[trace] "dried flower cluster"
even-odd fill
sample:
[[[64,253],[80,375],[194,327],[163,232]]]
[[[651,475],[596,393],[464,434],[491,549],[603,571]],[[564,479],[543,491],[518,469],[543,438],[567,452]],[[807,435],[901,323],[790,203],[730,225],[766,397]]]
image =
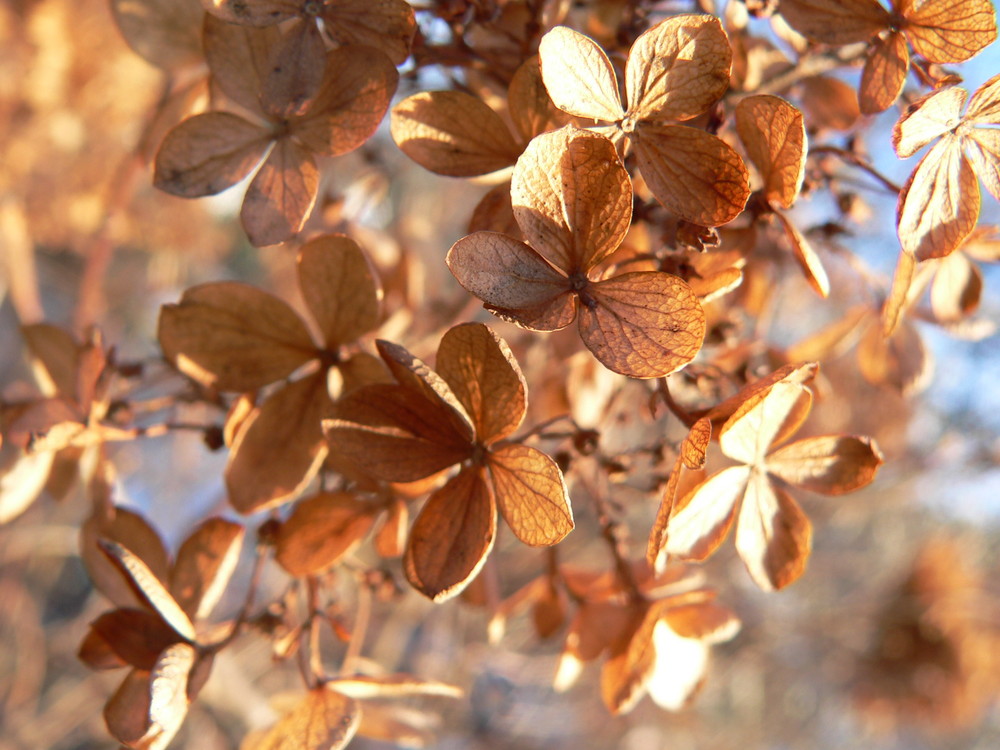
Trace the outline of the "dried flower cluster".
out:
[[[461,696],[456,686],[375,667],[361,656],[371,603],[405,596],[395,577],[436,603],[459,596],[486,605],[494,640],[510,618],[531,606],[537,637],[564,639],[554,687],[566,690],[589,662],[601,658],[601,697],[612,714],[630,712],[645,694],[668,711],[685,707],[704,681],[712,645],[734,638],[741,624],[698,568],[734,529],[736,552],[760,590],[781,590],[805,574],[815,530],[792,490],[842,496],[871,484],[884,459],[874,437],[813,429],[813,401],[853,395],[821,377],[820,365],[857,343],[858,372],[879,389],[910,393],[927,382],[930,364],[912,320],[918,315],[952,329],[973,319],[984,285],[976,263],[1000,259],[996,228],[980,225],[980,182],[1000,201],[1000,75],[969,94],[951,68],[995,42],[995,12],[988,0],[872,0],[727,3],[725,14],[672,13],[651,2],[568,3],[509,0],[412,4],[395,0],[110,0],[118,27],[133,50],[162,71],[166,85],[130,162],[149,166],[155,188],[183,199],[214,195],[248,179],[239,219],[251,245],[297,258],[297,279],[279,296],[239,280],[193,285],[158,312],[159,369],[122,362],[94,325],[69,330],[36,321],[21,328],[38,391],[2,401],[3,441],[17,456],[3,476],[0,523],[15,519],[44,491],[65,495],[79,476],[92,509],[82,532],[82,556],[96,587],[115,607],[92,622],[79,656],[91,669],[131,668],[104,710],[110,735],[127,747],[155,750],[169,745],[210,674],[216,655],[244,636],[266,639],[277,660],[297,661],[304,687],[276,724],[248,735],[244,750],[316,750],[345,747],[357,733],[410,746],[428,742],[430,723],[396,699]],[[399,222],[380,234],[364,229],[333,195],[354,169],[338,157],[360,150],[368,164],[403,163],[388,136],[408,159],[439,176],[480,178],[492,185],[459,235],[435,249],[433,269],[450,271],[445,292],[422,287]],[[223,474],[230,517],[208,517],[170,554],[155,526],[116,497],[114,444],[194,429],[229,456]],[[831,248],[862,201],[849,185],[855,170],[898,194],[898,271],[888,291]],[[829,326],[780,349],[763,332],[777,284],[807,289]],[[901,160],[929,147],[902,188],[880,173],[864,152],[865,114],[897,105],[902,109],[890,141]],[[544,548],[544,571],[503,581],[512,553],[497,554],[500,518],[523,546]],[[631,546],[615,484],[646,484],[645,554]],[[906,588],[920,606],[883,628],[919,631],[938,609],[923,562]],[[253,569],[242,606],[225,620],[211,619],[241,560]],[[961,644],[943,674],[960,712],[974,665]],[[816,230],[796,205],[824,192],[839,206],[838,220]],[[611,567],[563,551],[588,534],[608,551]],[[795,52],[751,31],[747,11],[766,17]],[[291,581],[283,591],[264,593],[262,571],[273,561]],[[942,640],[963,640],[967,622],[944,617]],[[830,71],[862,65],[859,94]],[[86,254],[114,244],[109,217]],[[193,404],[211,417],[193,426],[175,415]],[[640,424],[656,440],[642,444],[617,424]],[[917,696],[890,700],[919,713],[930,698]],[[338,665],[322,632],[348,643]],[[869,660],[876,672],[895,656],[882,649]],[[146,387],[161,389],[153,407],[139,397]],[[106,211],[127,215],[127,196]],[[918,307],[930,284],[930,312]]]

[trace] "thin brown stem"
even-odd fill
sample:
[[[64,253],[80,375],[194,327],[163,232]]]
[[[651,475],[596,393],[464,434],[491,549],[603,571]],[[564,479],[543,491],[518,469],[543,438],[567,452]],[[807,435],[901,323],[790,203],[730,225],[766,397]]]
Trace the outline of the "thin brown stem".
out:
[[[809,154],[828,154],[833,155],[864,171],[874,178],[891,191],[897,193],[902,192],[902,187],[883,174],[861,156],[845,149],[831,146],[817,146],[810,149]]]

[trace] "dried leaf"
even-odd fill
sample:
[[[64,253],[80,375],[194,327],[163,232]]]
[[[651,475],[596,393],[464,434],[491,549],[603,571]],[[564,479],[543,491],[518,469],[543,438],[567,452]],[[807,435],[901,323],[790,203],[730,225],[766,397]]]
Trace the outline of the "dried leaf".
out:
[[[371,503],[362,502],[349,492],[322,493],[300,501],[286,521],[282,523],[275,541],[275,560],[294,577],[314,575],[334,565],[358,545],[370,531],[374,521],[373,508]]]
[[[291,119],[290,131],[306,149],[320,155],[335,156],[354,150],[371,137],[384,117],[397,86],[399,74],[387,57],[376,49],[362,46],[350,46],[336,49],[328,53],[323,78],[323,84],[309,108],[302,116]]]
[[[165,70],[176,70],[183,67],[197,65],[201,60],[201,30],[204,14],[199,0],[112,0],[111,7],[115,21],[129,46],[144,59]]]
[[[652,641],[653,631],[657,621],[657,606],[634,606],[630,608],[631,622],[611,647],[611,652],[602,669],[601,680],[601,694],[606,707],[614,716],[631,711],[642,696],[655,667],[655,654]]]
[[[377,275],[365,254],[355,241],[345,235],[324,235],[308,242],[300,248],[298,259],[298,278],[301,291],[314,320],[318,323],[326,348],[335,352],[339,346],[352,342],[378,325],[380,314],[381,289]]]
[[[327,52],[326,45],[315,22],[309,17],[293,23],[285,29],[270,56],[267,74],[260,89],[259,100],[264,111],[273,118],[280,119],[303,114],[311,104],[322,85]]]
[[[323,439],[322,420],[332,413],[332,403],[327,388],[326,371],[321,371],[283,387],[272,395],[245,420],[234,442],[225,471],[225,479],[230,502],[238,512],[248,514],[284,503],[302,491],[315,475],[326,456],[327,447]]]
[[[748,172],[741,158],[730,146],[717,137],[695,128],[675,125],[654,125],[641,122],[633,133],[638,166],[653,196],[679,218],[704,226],[713,227],[728,223],[742,212],[750,193]]]
[[[980,212],[980,195],[975,173],[963,153],[963,138],[950,132],[942,138],[921,160],[900,194],[898,206],[898,233],[904,251],[913,254],[919,260],[946,256],[955,250],[975,227]]]
[[[155,187],[177,196],[191,198],[216,194],[234,185],[245,177],[262,159],[269,145],[270,137],[266,130],[235,115],[224,112],[210,112],[189,118],[170,131],[164,139],[157,153],[153,180]]]
[[[802,80],[801,105],[812,128],[820,129],[827,128],[844,131],[850,130],[858,120],[860,113],[858,97],[854,89],[842,80],[828,76],[814,76]]]
[[[536,330],[557,330],[568,326],[576,318],[576,306],[571,294],[567,278],[558,272],[530,247],[505,235],[493,232],[477,232],[456,242],[449,251],[446,260],[449,269],[464,288],[482,300],[490,307],[518,320],[521,324]]]
[[[316,356],[315,346],[304,323],[288,305],[279,299],[251,286],[235,282],[221,282],[201,285],[187,290],[178,304],[162,306],[157,335],[165,356],[183,372],[204,385],[224,390],[251,391],[285,377]]]
[[[861,374],[869,382],[878,385],[888,385],[904,395],[919,392],[928,384],[933,371],[933,361],[925,348],[918,332],[910,323],[904,320],[899,325],[893,335],[886,339],[878,326],[871,326],[862,337],[858,347],[858,363]]]
[[[746,400],[723,425],[719,432],[719,445],[724,455],[749,465],[762,465],[771,447],[779,444],[798,429],[808,415],[812,399],[811,391],[798,384],[783,380]]]
[[[267,158],[251,182],[245,195],[240,215],[242,224],[252,244],[259,246],[273,245],[287,240],[301,230],[316,200],[319,182],[319,175],[316,163],[310,152],[288,137],[277,140]]]
[[[62,329],[52,325],[40,323],[21,326],[21,333],[32,359],[32,369],[43,393],[47,396],[61,395],[71,399],[77,397],[76,380],[79,364],[80,348],[73,336]]]
[[[688,286],[679,277],[657,272],[637,272],[622,275],[590,285],[586,293],[593,304],[583,303],[579,317],[580,333],[584,343],[605,366],[616,372],[638,378],[660,377],[676,371],[688,364],[699,351],[704,338],[706,323],[700,303]]]
[[[978,267],[968,259],[964,252],[956,252],[941,261],[935,273],[930,295],[932,309],[937,320],[944,322],[953,322],[958,321],[972,314],[979,307],[983,286],[982,275]]]
[[[416,25],[413,8],[404,0],[336,0],[325,4],[322,13],[325,29],[332,39],[340,44],[363,45],[376,48],[386,55],[394,65],[401,65],[408,56]]]
[[[459,594],[478,573],[492,548],[496,534],[496,508],[492,490],[479,467],[472,467],[464,470],[430,496],[413,525],[404,557],[404,567],[408,580],[416,589],[437,603]]]
[[[883,324],[882,329],[883,336],[888,337],[892,335],[911,302],[909,293],[917,266],[917,260],[912,254],[905,252],[900,253],[890,292],[885,302],[882,313]]]
[[[103,614],[91,623],[90,635],[95,636],[105,643],[117,657],[127,664],[145,670],[153,670],[163,650],[180,641],[178,634],[156,614],[148,610],[128,609],[116,609]]]
[[[903,27],[916,53],[932,62],[941,63],[955,63],[967,60],[995,41],[997,34],[994,6],[989,0],[958,0],[954,2],[917,2],[913,0],[903,0],[901,11],[905,20]]]
[[[387,509],[386,516],[374,535],[374,544],[376,552],[380,557],[389,559],[400,557],[404,552],[408,529],[409,513],[408,506],[403,500],[395,499]]]
[[[264,734],[248,745],[241,746],[241,750],[339,750],[348,744],[356,732],[361,719],[361,708],[355,700],[335,690],[320,687],[310,691],[294,709],[285,715]]]
[[[124,507],[113,507],[110,518],[93,516],[86,521],[81,529],[80,546],[81,557],[90,579],[96,588],[118,607],[127,608],[145,607],[145,602],[121,574],[121,568],[110,560],[98,545],[99,539],[112,540],[131,549],[139,550],[146,567],[161,581],[168,580],[170,569],[169,556],[161,538],[155,529],[139,514]]]
[[[178,551],[176,561],[171,572],[169,589],[174,598],[192,620],[201,619],[209,615],[221,598],[239,560],[245,530],[242,525],[219,518],[210,518],[199,525],[185,540]]]
[[[718,18],[711,15],[681,15],[671,17],[652,27],[637,38],[630,51],[626,68],[626,90],[630,117],[643,120],[688,120],[704,112],[725,93],[729,86],[732,52],[727,36]]]
[[[281,35],[277,28],[256,28],[238,25],[221,20],[210,13],[205,18],[203,33],[203,43],[206,59],[212,74],[213,83],[219,87],[225,95],[252,113],[264,116],[260,96],[270,71],[272,54],[280,43]]]
[[[826,298],[829,294],[830,289],[828,276],[819,258],[804,235],[798,229],[782,212],[776,210],[775,214],[784,229],[792,248],[794,256],[809,284],[821,297]]]
[[[448,384],[471,418],[477,440],[485,446],[508,436],[522,423],[527,407],[526,384],[517,362],[505,341],[483,324],[469,323],[452,327],[441,340],[437,354],[436,371]]]
[[[799,578],[804,571],[811,548],[811,524],[793,499],[783,490],[774,486],[765,473],[754,472],[750,476],[736,529],[736,549],[758,587],[766,591],[783,588]]]
[[[882,30],[891,26],[890,14],[875,0],[782,0],[780,12],[791,27],[809,39],[835,45],[842,45],[868,41]]]
[[[727,536],[736,516],[736,505],[743,494],[751,474],[750,467],[738,466],[725,469],[713,475],[698,485],[676,504],[667,527],[666,552],[687,560],[704,560],[718,548]]]
[[[442,423],[442,406],[417,398],[407,389],[392,385],[372,385],[360,388],[341,398],[335,405],[331,419],[324,421],[323,428],[332,452],[338,460],[352,464],[368,474],[388,481],[409,482],[428,477],[471,456],[470,440],[454,431],[447,422]]]
[[[479,99],[460,91],[420,92],[407,98],[393,108],[391,119],[391,134],[396,143],[407,156],[428,170],[446,176],[468,177],[490,173],[513,165],[523,149],[515,142],[503,119]]]
[[[153,608],[174,631],[185,640],[193,642],[196,636],[193,624],[187,615],[170,594],[161,580],[155,575],[141,558],[117,542],[101,538],[97,543],[100,549],[130,583],[137,594],[141,596],[144,602]]]
[[[539,44],[539,53],[542,77],[550,96],[557,107],[572,115],[589,119],[616,122],[622,119],[625,113],[620,100],[615,74],[607,55],[593,40],[567,27],[559,26],[544,34]]]
[[[712,421],[707,418],[701,418],[692,425],[687,435],[681,444],[680,457],[686,467],[693,470],[703,468],[706,462],[706,455],[712,434]]]
[[[789,209],[800,193],[804,175],[806,151],[806,136],[802,112],[779,97],[767,95],[746,97],[737,104],[735,117],[738,132],[751,160],[757,168],[763,181],[763,196],[769,202]]]
[[[568,119],[565,113],[555,107],[545,87],[541,72],[539,58],[535,56],[524,61],[518,68],[511,80],[508,90],[508,111],[517,131],[524,142],[530,141],[533,137],[564,125]]]
[[[670,474],[647,542],[646,555],[646,560],[651,569],[657,572],[662,572],[667,562],[666,547],[668,537],[667,533],[677,500],[680,480],[684,470],[683,457],[679,455]]]
[[[934,92],[913,103],[894,126],[892,137],[893,146],[899,158],[908,158],[935,139],[950,133],[960,122],[962,108],[968,96],[964,89],[957,87],[948,87]]]
[[[860,111],[865,114],[874,114],[886,110],[896,101],[903,88],[910,63],[906,37],[898,31],[892,31],[888,35],[875,37],[868,51],[859,89],[859,101]]]
[[[528,146],[515,166],[511,191],[514,214],[528,245],[550,263],[570,275],[593,267],[620,245],[630,225],[632,206],[631,181],[619,160],[613,144],[603,137],[570,126],[537,137]]]
[[[549,456],[534,448],[518,444],[506,444],[490,451],[487,460],[497,505],[504,519],[522,542],[534,546],[552,545],[562,540],[575,526],[565,481],[557,465]]]
[[[769,472],[794,486],[828,495],[839,495],[854,491],[872,482],[883,458],[871,438],[836,435],[800,440],[776,451],[767,457],[766,465]]]

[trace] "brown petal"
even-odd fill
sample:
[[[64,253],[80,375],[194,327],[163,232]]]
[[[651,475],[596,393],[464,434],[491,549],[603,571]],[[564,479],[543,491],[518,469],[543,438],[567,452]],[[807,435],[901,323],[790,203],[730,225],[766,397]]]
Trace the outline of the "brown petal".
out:
[[[153,670],[162,652],[168,647],[180,641],[178,634],[155,613],[144,609],[115,609],[100,616],[90,626],[90,634],[102,640],[125,663],[143,670]]]
[[[267,158],[251,182],[244,198],[240,214],[241,222],[252,244],[259,246],[273,245],[289,239],[301,229],[316,200],[319,182],[319,175],[316,163],[309,151],[287,137],[277,141]]]
[[[667,527],[666,552],[686,560],[704,560],[716,551],[727,535],[736,515],[737,504],[742,496],[751,475],[750,467],[738,466],[725,469],[713,475],[698,485],[676,504]]]
[[[843,45],[866,41],[890,25],[891,19],[888,12],[875,0],[782,0],[780,13],[792,28],[811,40],[837,45]]]
[[[916,53],[932,62],[941,63],[955,63],[967,60],[995,41],[997,34],[994,5],[990,0],[957,0],[950,2],[917,2],[913,0],[904,0],[900,9],[905,20],[902,26]]]
[[[568,126],[534,138],[517,162],[512,179],[511,193],[514,215],[529,245],[546,260],[568,274],[589,269],[616,249],[621,243],[630,225],[633,199],[631,182],[612,143],[602,136]]]
[[[326,370],[322,370],[285,386],[274,393],[244,421],[235,439],[225,471],[225,477],[230,503],[240,513],[248,514],[279,505],[296,496],[312,480],[326,456],[327,447],[323,439],[322,420],[331,415],[332,405],[327,388]]]
[[[349,492],[318,494],[298,502],[289,518],[282,523],[275,541],[275,560],[294,577],[314,575],[334,565],[358,546],[370,530],[374,521],[373,504],[361,501]]]
[[[741,158],[730,146],[717,137],[698,129],[684,126],[640,123],[633,135],[638,166],[655,198],[679,218],[704,226],[717,226],[729,222],[741,213],[750,194],[748,171]]]
[[[739,517],[736,535],[736,549],[755,582],[761,589],[768,591],[783,588],[797,579],[804,571],[811,549],[812,532],[810,523],[797,504],[786,492],[774,486],[765,473],[756,471],[750,478]]]
[[[980,194],[976,176],[968,160],[963,153],[963,138],[949,133],[941,139],[922,159],[900,194],[898,205],[898,234],[904,250],[916,256],[918,260],[945,256],[953,252],[972,231],[978,220],[980,209]]]
[[[812,394],[810,390],[796,383],[780,381],[769,388],[750,397],[736,410],[719,431],[719,445],[724,455],[749,465],[761,465],[772,446],[779,444],[797,430],[808,415],[812,400]]]
[[[464,470],[439,490],[432,494],[416,519],[412,528],[404,558],[404,567],[407,578],[416,589],[438,603],[459,594],[478,573],[492,548],[496,533],[496,509],[492,491],[480,467],[471,467]]]
[[[421,397],[438,412],[441,426],[439,433],[443,439],[449,433],[461,442],[470,441],[474,438],[474,429],[470,418],[461,402],[456,398],[446,381],[403,347],[390,341],[377,340],[376,345],[380,355],[399,384]]]
[[[257,27],[276,25],[283,21],[294,17],[300,13],[302,4],[299,0],[201,0],[202,5],[211,14],[231,24],[241,24]]]
[[[732,611],[711,601],[707,600],[699,602],[668,607],[663,618],[673,631],[684,638],[696,638],[711,643],[718,643],[727,641],[734,637],[740,628],[741,622]]]
[[[993,196],[1000,202],[1000,130],[993,128],[972,128],[963,142],[967,147],[966,153],[975,173]]]
[[[660,377],[679,370],[691,361],[699,351],[705,335],[705,315],[698,300],[684,281],[670,274],[658,272],[634,272],[589,285],[585,292],[594,304],[581,304],[579,320],[580,333],[584,343],[605,366],[616,372],[638,378]]]
[[[903,88],[909,67],[909,53],[905,36],[897,30],[884,37],[875,37],[868,50],[859,90],[859,103],[861,113],[874,114],[888,109],[897,99]]]
[[[507,126],[499,115],[478,98],[459,91],[418,92],[393,107],[391,118],[391,134],[396,143],[407,156],[428,170],[446,176],[468,177],[490,173],[513,165],[523,150],[514,140]]]
[[[647,30],[637,38],[630,51],[626,69],[626,87],[629,116],[639,120],[688,120],[704,112],[725,93],[729,86],[732,52],[727,36],[718,18],[710,15],[682,15],[671,17]]]
[[[74,337],[69,333],[58,327],[42,323],[21,326],[21,333],[32,359],[31,363],[34,374],[46,396],[60,395],[72,399],[76,397],[76,381],[80,348]]]
[[[850,130],[857,121],[860,115],[858,97],[854,89],[842,80],[828,76],[812,76],[802,81],[801,104],[806,114],[811,127],[818,129],[828,128],[843,131]]]
[[[858,345],[858,363],[861,374],[869,382],[878,385],[886,385],[904,394],[917,393],[928,385],[933,372],[933,360],[925,348],[919,334],[912,324],[903,320],[891,337],[886,338],[878,326],[871,326],[865,333]]]
[[[216,194],[234,185],[245,177],[263,157],[270,142],[270,136],[264,129],[230,113],[210,112],[189,118],[170,131],[164,139],[157,153],[153,180],[156,187],[177,196],[191,198]]]
[[[123,575],[119,566],[111,561],[98,545],[100,539],[115,541],[131,549],[139,550],[146,565],[158,579],[168,580],[170,567],[169,556],[163,542],[158,533],[140,514],[122,507],[112,507],[110,518],[93,516],[84,523],[80,537],[80,555],[90,579],[96,588],[117,606],[123,608],[146,607],[144,598],[138,595]]]
[[[782,225],[793,250],[793,254],[808,283],[821,297],[825,298],[830,294],[829,279],[820,259],[806,238],[791,221],[781,211],[776,211],[775,214]]]
[[[882,315],[883,324],[882,332],[885,337],[891,336],[910,305],[913,301],[911,293],[911,287],[917,267],[917,259],[911,254],[904,251],[900,253],[889,294],[883,306]]]
[[[935,139],[953,130],[958,124],[961,118],[961,110],[968,96],[967,92],[962,88],[953,86],[941,89],[925,96],[912,104],[894,126],[892,137],[892,144],[899,158],[908,158]]]
[[[784,381],[804,386],[809,384],[815,377],[818,371],[818,362],[805,362],[803,363],[785,365],[766,376],[752,382],[745,386],[736,394],[710,410],[706,416],[712,419],[713,426],[717,429],[742,406],[753,397],[768,390],[776,383]]]
[[[430,476],[467,458],[471,452],[470,439],[457,434],[443,417],[439,407],[416,396],[408,389],[393,385],[372,385],[362,387],[342,397],[333,408],[333,419],[324,421],[323,427],[333,455],[338,461],[351,463],[372,476],[389,481],[410,482]]]
[[[706,454],[712,434],[712,421],[707,418],[701,418],[692,425],[681,445],[680,457],[686,467],[690,469],[700,469],[704,467],[706,462]]]
[[[326,32],[339,44],[364,45],[376,48],[386,55],[394,65],[399,65],[408,57],[416,26],[413,7],[403,0],[336,0],[323,5],[322,16]]]
[[[338,48],[328,53],[323,85],[306,113],[291,122],[291,132],[307,149],[321,155],[335,156],[354,150],[371,137],[384,117],[398,82],[398,72],[386,56],[374,48],[353,46]]]
[[[127,44],[138,54],[150,63],[166,70],[175,70],[200,63],[202,59],[201,34],[204,13],[198,0],[113,0],[110,4],[115,20]]]
[[[539,58],[535,56],[524,61],[518,68],[511,80],[508,90],[508,110],[518,132],[525,143],[535,136],[563,125],[570,119],[563,112],[555,107],[546,89],[542,78]]]
[[[164,651],[151,671],[133,670],[105,706],[104,716],[111,734],[124,744],[145,750],[164,750],[178,731],[186,715],[190,701],[189,691],[198,674],[200,666],[209,662],[200,660],[194,648],[187,644],[177,642]]]
[[[361,721],[361,708],[355,700],[333,689],[318,687],[307,693],[303,700],[264,734],[256,738],[247,747],[241,746],[242,750],[339,750],[347,746],[354,736]]]
[[[313,102],[323,82],[324,67],[326,62],[326,45],[314,20],[308,16],[291,24],[283,31],[269,58],[265,77],[259,91],[260,105],[269,117],[279,121],[295,115],[301,115]]]
[[[609,658],[602,668],[601,681],[601,694],[606,707],[614,716],[630,712],[645,693],[646,683],[652,675],[655,664],[655,653],[652,640],[657,618],[658,608],[646,605],[633,605],[630,609],[632,615],[630,624],[611,647]]]
[[[593,660],[623,637],[623,633],[632,623],[632,610],[617,603],[603,602],[593,602],[584,600],[570,624],[565,644],[556,673],[553,686],[557,692],[565,691],[575,682],[584,662]]]
[[[1000,73],[991,78],[976,90],[971,98],[965,118],[967,121],[979,124],[1000,124]]]
[[[830,495],[838,495],[854,491],[872,482],[883,458],[872,438],[833,435],[803,439],[780,449],[767,458],[767,470],[792,485],[812,491]]]
[[[553,268],[537,253],[527,245],[495,232],[477,232],[456,242],[449,251],[446,261],[451,272],[465,289],[481,299],[490,308],[496,308],[525,326],[537,330],[557,330],[570,324],[576,316],[576,309],[569,291],[569,280]]]
[[[977,265],[971,262],[964,252],[957,252],[941,260],[935,273],[931,288],[931,306],[936,319],[942,322],[956,322],[971,314],[978,308],[982,294],[983,284],[982,274]]]
[[[534,448],[518,444],[506,444],[490,451],[487,460],[497,505],[504,519],[522,542],[534,546],[553,545],[562,540],[575,527],[565,481],[557,465],[549,456]]]
[[[387,507],[385,517],[375,533],[374,538],[374,547],[380,557],[388,559],[400,557],[404,552],[409,523],[409,509],[405,501],[397,498]]]
[[[193,642],[196,636],[194,627],[187,615],[170,594],[161,580],[155,575],[141,558],[117,542],[106,539],[102,539],[97,542],[99,548],[126,579],[143,601],[159,614],[168,625],[183,639]]]
[[[397,673],[375,677],[356,675],[332,679],[326,683],[328,688],[358,700],[385,699],[418,696],[433,696],[455,698],[462,698],[464,691],[456,686],[434,680],[428,680],[405,673]]]
[[[522,373],[506,342],[483,324],[468,323],[452,327],[441,340],[437,353],[436,370],[448,384],[471,418],[477,441],[487,445],[508,436],[522,423],[527,407],[527,387]]]
[[[660,572],[665,568],[667,561],[666,548],[669,526],[678,498],[678,491],[681,477],[684,471],[684,464],[681,456],[679,455],[670,474],[647,542],[646,555],[646,561],[654,571]]]
[[[245,530],[242,525],[219,518],[210,518],[199,525],[185,540],[178,551],[176,561],[171,572],[169,587],[174,598],[192,620],[197,620],[208,616],[221,598],[239,560]]]
[[[557,107],[570,114],[584,118],[614,122],[620,120],[625,113],[620,100],[615,74],[607,55],[593,40],[565,26],[559,26],[545,33],[539,44],[539,55],[542,77],[550,96]]]
[[[378,277],[366,255],[355,241],[345,235],[324,235],[308,242],[300,248],[298,259],[298,276],[300,289],[313,318],[318,324],[327,348],[331,350],[352,342],[378,325],[382,292]]]
[[[260,99],[263,86],[268,75],[272,54],[280,43],[281,35],[277,28],[254,28],[226,22],[211,14],[205,17],[203,34],[205,55],[214,82],[226,96],[252,112],[263,116]]]
[[[746,97],[737,104],[735,115],[737,130],[751,160],[757,168],[763,181],[763,195],[768,202],[789,209],[799,194],[804,176],[806,149],[806,136],[802,113],[796,108],[779,97],[767,95]]]
[[[252,391],[289,375],[316,355],[315,346],[304,323],[288,305],[276,297],[245,284],[234,282],[220,282],[201,285],[187,290],[178,304],[162,306],[157,335],[165,357],[186,374],[206,386],[235,391]]]

